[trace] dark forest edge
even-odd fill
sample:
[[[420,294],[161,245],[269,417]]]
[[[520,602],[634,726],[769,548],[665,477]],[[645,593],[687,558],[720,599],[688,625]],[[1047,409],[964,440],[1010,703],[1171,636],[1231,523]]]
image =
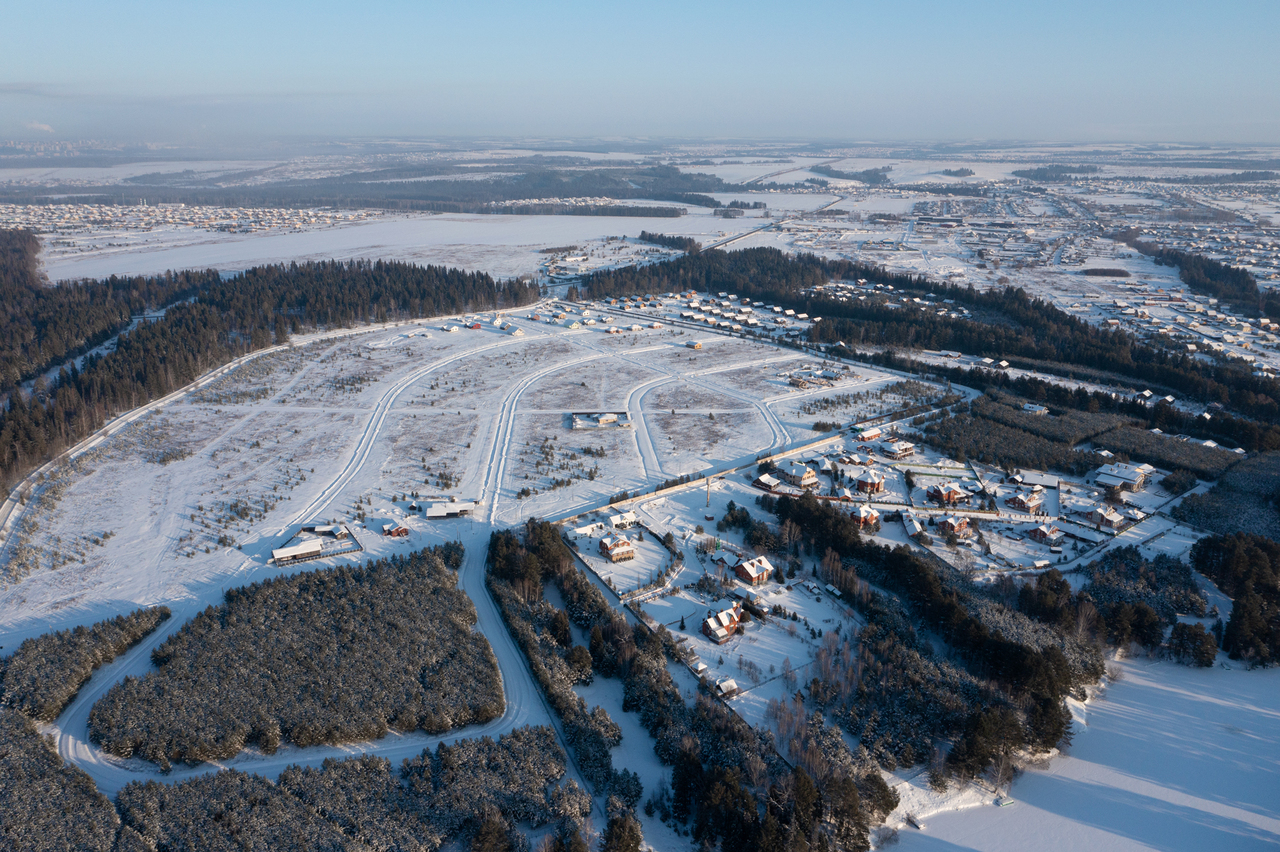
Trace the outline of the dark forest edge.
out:
[[[403,166],[314,179],[280,181],[254,186],[182,185],[181,176],[155,174],[138,176],[88,196],[77,186],[78,201],[91,204],[124,205],[168,203],[238,207],[330,207],[461,213],[492,213],[514,203],[516,207],[535,206],[547,199],[594,198],[668,202],[714,208],[722,205],[708,193],[741,191],[741,186],[727,183],[712,174],[682,171],[675,166],[650,163],[602,168],[580,168],[592,162],[581,158],[532,158],[505,163],[500,174],[485,180],[474,180],[477,169],[461,166]],[[20,204],[59,203],[60,187],[7,187],[0,187],[0,202]],[[573,213],[570,206],[549,212]]]
[[[52,722],[71,701],[97,668],[110,662],[146,637],[171,616],[168,606],[141,609],[94,624],[42,635],[25,640],[11,656],[0,660],[0,702],[42,722]]]
[[[1174,392],[1208,404],[1217,403],[1252,420],[1263,432],[1280,420],[1280,381],[1256,375],[1246,366],[1223,361],[1204,362],[1182,353],[1147,345],[1126,332],[1102,329],[1070,315],[1016,287],[985,290],[933,281],[921,276],[888,272],[884,268],[854,261],[824,259],[806,253],[791,257],[774,248],[752,248],[729,252],[714,249],[648,265],[601,271],[586,275],[570,294],[571,298],[590,299],[690,289],[705,292],[729,291],[754,301],[770,302],[824,319],[809,330],[810,343],[844,348],[851,355],[858,346],[883,347],[890,356],[896,348],[946,349],[990,357],[1065,376],[1078,376],[1083,369]],[[887,284],[904,293],[950,300],[971,310],[975,318],[953,318],[876,301],[839,301],[824,296],[819,288],[829,282],[858,279]]]
[[[823,726],[819,715],[794,724],[806,747],[793,744],[794,766],[781,759],[770,735],[754,729],[714,696],[705,682],[693,706],[686,704],[667,667],[667,661],[683,661],[683,654],[665,627],[633,626],[607,602],[599,588],[578,567],[556,524],[530,519],[519,534],[512,531],[495,532],[490,542],[488,582],[519,642],[540,649],[530,656],[554,668],[556,658],[582,655],[563,634],[569,621],[590,635],[584,663],[590,675],[621,680],[624,711],[637,713],[661,762],[671,767],[671,782],[651,791],[643,810],[688,833],[703,846],[751,850],[869,848],[869,825],[883,819],[898,803],[870,758],[852,754],[837,733]],[[554,582],[566,604],[563,611],[543,599],[545,584]],[[559,677],[571,683],[582,675],[565,673]]]
[[[438,733],[498,719],[506,709],[497,661],[486,638],[472,629],[477,617],[473,603],[455,584],[462,548],[454,544],[371,561],[364,566],[342,566],[284,576],[226,591],[224,604],[207,608],[151,652],[155,669],[141,678],[129,677],[113,685],[91,709],[88,738],[116,757],[143,757],[167,771],[172,764],[233,758],[249,745],[271,754],[286,742],[300,747],[377,739],[392,731]]]
[[[151,781],[130,783],[121,790],[114,808],[82,770],[64,764],[48,738],[42,737],[29,719],[5,707],[0,710],[0,847],[17,852],[69,849],[91,852],[152,852],[156,849],[213,852],[253,849],[431,852],[450,842],[489,852],[526,852],[530,848],[520,826],[548,827],[558,849],[583,851],[591,798],[574,782],[565,778],[565,755],[549,727],[523,727],[494,740],[486,737],[428,749],[394,769],[386,759],[369,756],[325,760],[321,767],[288,766],[277,782],[236,770],[224,770],[171,785]]]
[[[308,262],[257,267],[225,279],[214,271],[45,286],[34,274],[37,243],[28,232],[0,231],[0,331],[1,394],[9,405],[0,415],[0,482],[9,488],[45,461],[97,430],[112,417],[164,396],[236,358],[286,341],[299,332],[430,317],[527,304],[539,298],[536,286],[521,281],[497,281],[487,274],[389,261]],[[51,381],[39,380],[29,394],[18,383],[121,332],[134,314],[167,307],[163,316],[119,335],[112,352],[88,354],[80,365],[65,365]]]

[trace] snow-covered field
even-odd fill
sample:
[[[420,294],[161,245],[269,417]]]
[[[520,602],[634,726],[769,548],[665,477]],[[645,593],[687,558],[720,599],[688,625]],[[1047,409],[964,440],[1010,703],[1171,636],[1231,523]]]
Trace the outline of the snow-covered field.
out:
[[[97,620],[140,605],[169,604],[177,616],[137,648],[96,674],[54,728],[62,755],[86,769],[105,792],[154,773],[149,765],[108,759],[84,741],[91,703],[123,675],[146,672],[150,650],[228,587],[278,574],[266,559],[300,521],[339,518],[355,525],[366,556],[375,557],[457,538],[469,546],[459,582],[472,597],[503,672],[509,712],[482,729],[451,732],[445,739],[499,732],[549,718],[483,587],[482,551],[490,528],[553,512],[563,516],[605,504],[611,495],[710,467],[751,464],[757,454],[812,439],[803,405],[839,393],[872,392],[854,406],[872,415],[892,377],[861,367],[847,383],[815,393],[796,391],[777,376],[805,359],[765,343],[699,332],[704,349],[690,352],[682,329],[649,330],[619,338],[593,328],[575,331],[517,318],[523,338],[485,328],[448,334],[432,322],[310,342],[260,358],[128,425],[68,466],[26,512],[20,534],[5,543],[11,566],[20,542],[38,556],[0,592],[0,645],[11,648],[28,635]],[[1031,838],[1053,838],[1051,848],[1260,848],[1280,838],[1280,817],[1273,793],[1280,774],[1280,682],[1273,672],[1194,671],[1166,663],[1125,662],[1126,678],[1077,711],[1079,729],[1071,753],[1016,781],[1013,808],[979,807],[992,797],[976,790],[936,796],[911,779],[901,790],[927,828],[901,828],[903,848],[1023,849]],[[770,584],[766,607],[779,604],[799,617],[750,626],[746,635],[718,649],[696,631],[712,601],[693,589],[643,602],[644,613],[687,636],[715,678],[733,677],[745,691],[731,703],[753,724],[764,724],[768,700],[790,693],[783,663],[802,674],[815,646],[813,630],[853,626],[844,607],[824,595]],[[757,512],[747,472],[713,481],[710,507],[700,484],[634,504],[651,531],[674,533],[687,561],[670,586],[692,584],[708,566],[692,550],[698,522],[712,528],[732,500]],[[286,749],[271,758],[249,750],[227,764],[272,775],[284,766],[369,750],[398,760],[442,739],[415,735],[326,749]],[[1196,536],[1158,517],[1113,546],[1136,543],[1151,551],[1184,552]],[[666,564],[665,552],[648,539],[642,560],[598,568],[622,590],[642,585]],[[617,409],[630,414],[633,429],[571,430],[569,411]],[[473,517],[430,522],[408,504],[450,498],[481,501]],[[627,750],[646,746],[647,736],[618,709],[629,739],[618,755],[653,784],[661,768]],[[967,468],[944,472],[931,452],[912,461],[919,479],[968,477]],[[388,539],[377,533],[388,520],[410,527],[408,539]],[[898,524],[890,524],[881,537],[902,541]],[[824,451],[855,452],[850,438]],[[730,530],[721,537],[741,547],[740,535]]]
[[[338,518],[354,525],[368,558],[461,539],[469,550],[459,583],[473,599],[502,670],[508,713],[488,725],[439,737],[415,735],[336,748],[284,749],[270,758],[250,751],[227,764],[273,776],[286,765],[369,751],[399,760],[439,741],[504,731],[551,718],[483,587],[483,552],[490,530],[535,517],[567,517],[682,474],[749,466],[706,485],[632,503],[650,530],[674,533],[686,563],[669,581],[673,589],[694,583],[710,565],[695,554],[696,524],[711,532],[732,499],[758,516],[751,480],[756,456],[815,440],[814,421],[874,417],[908,402],[881,392],[900,377],[860,367],[833,387],[798,390],[780,375],[813,360],[792,350],[678,325],[609,337],[600,325],[573,331],[528,320],[522,310],[510,316],[526,334],[514,338],[491,327],[448,334],[435,322],[322,339],[253,360],[217,381],[138,418],[54,474],[0,548],[0,654],[32,635],[100,620],[142,605],[168,604],[177,616],[125,656],[98,672],[52,729],[61,750],[110,794],[133,778],[156,777],[150,765],[108,759],[84,741],[88,708],[119,678],[147,671],[149,651],[229,587],[280,574],[266,559],[301,522]],[[1076,738],[1068,753],[1016,780],[1011,807],[990,807],[993,795],[973,787],[937,796],[918,775],[901,781],[904,807],[926,822],[923,830],[901,827],[899,848],[931,850],[1255,849],[1280,845],[1280,678],[1275,671],[1193,670],[1163,662],[1127,660],[1123,679],[1076,707]],[[1133,279],[1082,278],[1060,264],[983,269],[958,234],[920,234],[908,222],[868,221],[873,213],[906,216],[932,200],[928,195],[835,182],[826,189],[716,195],[720,200],[765,201],[771,221],[752,209],[741,219],[719,219],[700,207],[677,219],[560,216],[386,215],[363,223],[292,232],[229,234],[178,228],[138,234],[98,234],[45,257],[53,280],[206,266],[229,270],[287,260],[376,257],[461,266],[503,276],[536,272],[549,258],[543,249],[578,244],[602,249],[604,237],[650,230],[713,242],[777,223],[731,244],[809,251],[987,285],[1003,274],[1095,322],[1105,321],[1107,302],[1131,297],[1132,280],[1176,291],[1176,272],[1100,238],[1078,241],[1083,264],[1126,268]],[[700,591],[683,590],[641,603],[643,613],[686,636],[716,678],[733,676],[746,691],[731,703],[751,724],[764,724],[767,700],[788,694],[781,664],[803,668],[817,643],[800,620],[757,624],[720,650],[698,633],[698,622],[715,603]],[[648,793],[663,774],[644,730],[622,708],[616,682],[599,681],[579,692],[607,707],[626,735],[614,762],[640,771]],[[923,504],[923,486],[974,475],[924,450],[908,465],[876,464],[889,480],[876,505]],[[833,163],[846,172],[892,164],[894,181],[956,181],[936,173],[943,167],[975,165],[978,179],[1002,179],[1024,163],[917,163],[863,157]],[[1198,533],[1156,514],[1102,546],[1138,545],[1145,554],[1186,554]],[[852,625],[852,616],[827,596],[770,584],[770,598],[816,628]],[[646,535],[640,560],[609,566],[583,538],[587,560],[622,591],[647,583],[666,565],[666,552]],[[793,162],[685,167],[735,180],[804,181],[817,157]],[[1040,544],[999,538],[993,526],[986,536],[1010,565],[1057,557]],[[480,501],[472,517],[434,522],[409,507],[451,498]],[[632,428],[573,431],[572,411],[626,411]],[[1094,193],[1080,199],[1095,204],[1160,206],[1140,193]],[[646,818],[646,835],[655,849],[687,842]],[[935,540],[934,551],[962,565],[982,562],[964,545],[958,555]],[[1062,199],[1038,201],[1022,212],[1051,219]],[[857,215],[837,223],[812,214],[831,205]],[[386,521],[409,527],[407,540],[378,535]],[[880,531],[882,542],[907,541],[896,521]],[[1023,536],[1032,525],[1023,518],[1000,525]],[[918,488],[908,495],[903,472],[911,468]],[[741,535],[729,530],[719,537],[741,548]],[[854,452],[858,444],[848,441],[827,449]]]
[[[534,273],[547,258],[542,249],[601,240],[608,236],[637,236],[642,230],[691,237],[705,243],[760,226],[759,219],[715,219],[708,208],[688,207],[688,215],[678,218],[437,214],[392,214],[370,221],[315,230],[237,234],[178,228],[141,233],[103,232],[76,241],[75,251],[50,251],[44,264],[51,280],[106,277],[113,274],[156,274],[172,269],[205,268],[236,272],[260,264],[312,260],[374,258],[453,266],[504,277]]]
[[[974,850],[978,852],[1012,852],[1038,848],[1074,852],[1107,852],[1138,849],[1195,851],[1274,849],[1280,841],[1280,672],[1189,668],[1171,663],[1136,659],[1122,663],[1123,678],[1085,705],[1075,705],[1075,738],[1066,755],[1053,759],[1045,768],[1029,770],[1012,784],[1013,806],[992,808],[993,795],[959,792],[936,798],[922,790],[923,776],[915,780],[896,817],[914,808],[925,829],[900,828],[901,850]]]

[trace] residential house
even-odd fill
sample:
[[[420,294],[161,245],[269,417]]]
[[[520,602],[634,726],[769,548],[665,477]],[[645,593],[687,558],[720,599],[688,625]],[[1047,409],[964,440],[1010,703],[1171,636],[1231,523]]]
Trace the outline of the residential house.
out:
[[[1125,521],[1123,516],[1109,506],[1095,507],[1088,515],[1088,521],[1096,526],[1112,529],[1117,529],[1123,525]]]
[[[817,475],[811,468],[797,461],[792,460],[785,463],[778,470],[782,479],[792,486],[803,488],[817,487],[818,482]]]
[[[599,542],[599,549],[602,555],[614,563],[635,559],[636,553],[633,543],[624,536],[606,536]]]
[[[948,482],[931,486],[926,490],[927,498],[944,505],[953,505],[964,499],[968,498],[969,493],[956,482]]]
[[[1043,491],[1033,491],[1026,493],[1019,492],[1013,495],[1006,501],[1008,505],[1020,511],[1034,514],[1040,511],[1043,505],[1044,499]]]
[[[756,479],[753,483],[755,486],[768,491],[774,490],[781,484],[781,480],[769,474],[763,474]]]
[[[1064,537],[1063,533],[1055,526],[1046,524],[1042,524],[1029,532],[1031,538],[1037,541],[1050,546],[1060,546]]]
[[[902,514],[902,522],[906,533],[909,538],[914,538],[925,531],[924,527],[917,517],[907,511]]]
[[[881,453],[892,460],[902,460],[910,457],[915,454],[915,445],[909,442],[903,441],[894,441],[892,442],[882,442],[880,446]]]
[[[885,482],[885,476],[879,472],[871,468],[867,468],[860,472],[854,480],[857,489],[859,493],[870,494],[878,494],[884,492]]]
[[[753,559],[741,562],[732,567],[736,576],[742,581],[753,586],[762,585],[767,582],[774,571],[774,567],[765,556],[758,556]]]
[[[634,511],[626,512],[610,516],[608,520],[610,525],[614,529],[626,529],[638,524],[638,517]]]
[[[1114,463],[1101,466],[1096,473],[1095,480],[1098,485],[1107,488],[1114,488],[1124,491],[1134,491],[1141,490],[1145,484],[1147,477],[1154,472],[1155,468],[1148,464],[1135,465],[1123,463]]]
[[[704,621],[701,628],[704,635],[717,644],[723,644],[728,641],[738,629],[742,613],[741,606],[738,602],[731,607],[716,613],[708,613],[708,617]]]

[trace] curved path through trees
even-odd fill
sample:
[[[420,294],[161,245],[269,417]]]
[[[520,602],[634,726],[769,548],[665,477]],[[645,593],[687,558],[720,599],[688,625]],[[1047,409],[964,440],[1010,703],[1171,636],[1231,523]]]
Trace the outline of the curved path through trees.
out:
[[[280,573],[252,558],[246,558],[234,573],[208,589],[208,593],[171,606],[174,615],[143,641],[110,664],[97,671],[51,728],[61,758],[82,768],[105,794],[112,795],[130,781],[147,779],[174,782],[230,767],[274,776],[290,765],[319,765],[327,758],[371,753],[396,761],[415,756],[439,743],[486,735],[495,737],[527,724],[544,724],[549,714],[519,650],[510,636],[484,584],[484,561],[488,532],[480,529],[465,537],[467,555],[458,575],[458,586],[470,597],[477,611],[477,629],[487,637],[498,661],[505,701],[504,715],[486,724],[453,730],[444,735],[389,733],[384,739],[333,746],[300,748],[285,745],[274,756],[248,751],[228,760],[205,763],[192,767],[176,767],[166,775],[141,758],[124,760],[110,756],[88,741],[88,718],[93,705],[112,686],[126,676],[141,676],[151,669],[150,653],[204,608],[221,602],[223,588],[254,582]],[[292,523],[308,520],[329,507],[364,464],[392,406],[405,390],[429,373],[446,367],[462,358],[516,343],[518,338],[467,350],[418,368],[395,382],[379,399],[356,440],[348,460],[313,500],[293,516]],[[485,494],[496,495],[501,471],[491,463],[485,478]],[[127,418],[129,422],[178,398],[174,396],[145,407]],[[511,391],[501,419],[510,420],[519,391]],[[203,379],[183,391],[187,393],[209,383]],[[107,437],[101,433],[87,443],[86,449]],[[521,384],[526,388],[537,374]],[[262,356],[279,348],[256,353]]]
[[[262,532],[282,532],[293,524],[313,520],[329,509],[366,465],[382,463],[373,451],[389,415],[403,393],[429,375],[472,356],[554,336],[585,349],[581,357],[562,360],[522,375],[508,387],[487,431],[483,471],[478,471],[480,498],[486,509],[484,521],[460,526],[467,556],[458,573],[458,586],[470,597],[477,611],[477,629],[487,637],[498,661],[506,705],[502,716],[486,724],[459,729],[440,735],[390,733],[380,740],[307,748],[284,746],[274,756],[246,750],[232,759],[191,766],[177,766],[166,775],[143,759],[120,759],[106,754],[88,740],[88,718],[94,703],[123,677],[144,675],[151,670],[150,653],[203,609],[221,602],[224,589],[279,575],[280,569],[263,564],[260,556],[246,557],[236,570],[181,601],[169,604],[174,615],[135,647],[95,673],[49,731],[54,734],[60,756],[84,770],[105,794],[112,795],[134,780],[177,781],[231,767],[274,777],[288,765],[320,765],[325,759],[369,753],[399,762],[439,743],[486,735],[495,737],[524,725],[552,722],[564,740],[558,721],[548,707],[485,585],[484,558],[490,531],[500,518],[500,496],[521,396],[538,380],[568,367],[604,358],[615,358],[652,369],[655,365],[632,358],[641,349],[619,350],[599,346],[585,334],[562,333],[509,338],[459,352],[414,368],[394,381],[377,399],[346,454],[346,460],[305,506],[293,513],[283,529],[278,519],[263,523]],[[642,383],[628,391],[627,410],[640,418],[642,397],[658,385],[682,379],[745,401],[760,412],[772,432],[769,450],[783,449],[788,443],[786,430],[766,401],[707,378],[724,367],[682,373],[658,367],[666,375]],[[66,454],[71,456],[97,445],[120,428],[230,372],[245,362],[286,348],[276,346],[228,364],[177,393],[126,414]],[[636,446],[646,482],[665,472],[640,420],[635,425],[646,433]],[[412,323],[393,323],[377,327],[321,333],[297,339],[296,346],[329,338],[391,330]],[[570,775],[586,788],[580,774],[573,770],[572,751],[566,747],[570,760]],[[305,368],[289,385],[300,380]]]

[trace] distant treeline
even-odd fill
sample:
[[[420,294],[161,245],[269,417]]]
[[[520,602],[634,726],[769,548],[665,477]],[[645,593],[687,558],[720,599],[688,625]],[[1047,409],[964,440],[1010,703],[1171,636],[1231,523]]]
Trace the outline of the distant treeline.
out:
[[[1244,171],[1225,174],[1217,174],[1170,177],[1132,176],[1115,178],[1116,180],[1137,181],[1172,184],[1199,185],[1230,184],[1280,180],[1280,173],[1273,171]]]
[[[951,177],[962,178],[972,176],[976,173],[972,169],[966,168],[960,168],[958,169],[945,169],[941,171],[941,174]]]
[[[1029,400],[1050,406],[1055,415],[1066,413],[1054,409],[1070,409],[1080,412],[1112,412],[1148,429],[1158,429],[1169,434],[1238,445],[1249,452],[1280,450],[1280,423],[1255,420],[1219,411],[1208,419],[1161,401],[1152,406],[1141,398],[1132,398],[1053,383],[1037,377],[1011,376],[1004,371],[980,368],[948,367],[911,361],[890,351],[864,358],[870,362],[900,370],[929,373],[943,379],[988,391],[1009,391]],[[1044,434],[1053,426],[1041,426],[1039,434]],[[1099,372],[1095,378],[1106,380],[1106,375]],[[1061,419],[1057,416],[1043,419],[1051,422]]]
[[[1096,166],[1080,165],[1073,166],[1067,165],[1051,165],[1011,171],[1013,176],[1036,181],[1062,181],[1071,179],[1075,175],[1095,174],[1100,172],[1100,168]]]
[[[642,231],[638,239],[644,242],[684,251],[690,254],[697,254],[701,249],[701,244],[689,237],[672,236],[645,231]]]
[[[453,166],[407,166],[314,179],[271,182],[255,185],[228,186],[183,184],[192,178],[173,174],[140,176],[132,181],[95,190],[93,196],[84,195],[85,187],[0,187],[0,203],[49,203],[64,190],[77,192],[77,202],[113,204],[166,203],[258,207],[270,206],[297,207],[327,206],[460,212],[493,212],[492,204],[555,198],[600,197],[619,199],[646,199],[712,207],[721,205],[706,193],[741,190],[713,175],[680,171],[676,166],[656,165],[580,168],[590,162],[576,158],[527,158],[492,168],[493,172],[507,173],[477,180],[476,169]],[[250,173],[226,176],[226,180],[242,178]]]
[[[808,331],[812,343],[955,350],[994,358],[1035,360],[1038,368],[1071,375],[1084,367],[1168,390],[1208,403],[1217,402],[1264,423],[1280,422],[1280,382],[1253,374],[1248,366],[1226,362],[1203,362],[1180,353],[1142,343],[1128,333],[1099,328],[1015,287],[983,291],[851,261],[829,260],[806,254],[790,257],[773,248],[752,248],[731,252],[712,250],[643,266],[596,272],[583,278],[576,295],[586,299],[689,289],[732,292],[753,300],[773,302],[823,319]],[[957,318],[877,299],[838,301],[805,290],[834,281],[860,278],[891,285],[897,290],[961,304],[972,310],[973,319]]]
[[[977,197],[985,197],[992,191],[987,187],[980,184],[952,184],[930,183],[928,184],[900,184],[895,186],[899,189],[938,195]]]
[[[870,185],[885,185],[891,183],[888,173],[892,170],[891,165],[854,172],[846,172],[838,170],[828,165],[814,165],[808,171],[836,179],[858,181]]]
[[[490,205],[481,212],[514,215],[558,215],[666,218],[677,218],[688,213],[684,208],[668,206],[597,205],[542,204],[527,204],[523,205]]]
[[[0,358],[7,348],[12,371],[0,385],[9,407],[0,414],[0,480],[7,487],[45,460],[97,429],[110,417],[163,396],[243,354],[275,344],[304,329],[346,327],[361,323],[408,319],[530,303],[539,296],[535,285],[517,282],[497,282],[486,274],[396,262],[348,261],[264,266],[224,280],[215,272],[169,275],[148,279],[109,279],[96,285],[66,284],[53,288],[34,285],[21,275],[0,282],[0,292],[16,293],[6,319],[8,333],[0,344]],[[163,307],[167,298],[178,298],[158,321],[144,322],[118,338],[113,352],[89,354],[80,366],[67,365],[47,387],[38,385],[32,396],[15,385],[18,377],[49,365],[48,351],[74,352],[117,331],[132,310]],[[87,340],[65,334],[77,325],[73,318],[62,324],[46,318],[69,316],[90,297],[103,306],[94,322],[82,323]],[[18,243],[30,250],[30,241],[19,237]],[[25,269],[20,262],[5,268]]]
[[[1206,257],[1175,249],[1163,248],[1142,240],[1139,230],[1131,229],[1116,234],[1116,239],[1129,245],[1141,253],[1151,257],[1157,264],[1177,267],[1182,281],[1193,291],[1213,297],[1250,316],[1265,315],[1271,317],[1280,317],[1280,290],[1260,290],[1254,277],[1248,270],[1237,268]]]

